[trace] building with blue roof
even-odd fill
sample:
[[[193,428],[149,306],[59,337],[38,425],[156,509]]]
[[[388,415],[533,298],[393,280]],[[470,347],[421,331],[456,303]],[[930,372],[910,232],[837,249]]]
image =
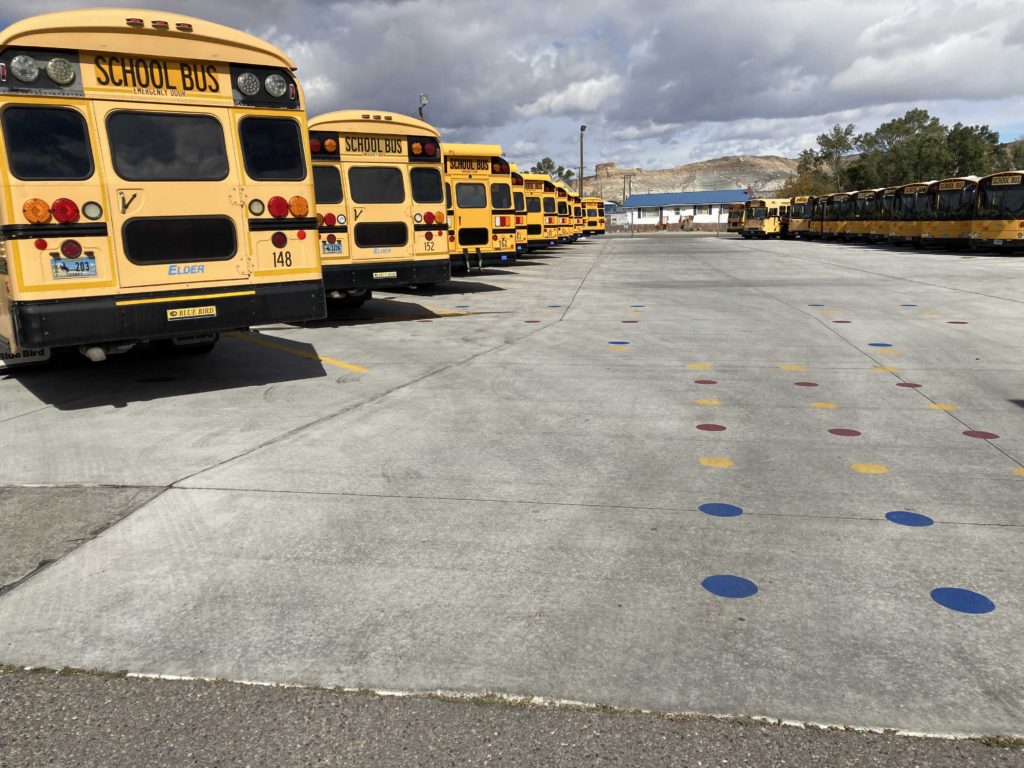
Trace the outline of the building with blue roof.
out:
[[[634,225],[660,225],[673,227],[688,226],[699,228],[703,225],[715,225],[726,223],[729,204],[746,202],[751,195],[744,189],[720,190],[668,193],[635,194],[628,197],[619,212],[624,219],[627,215]]]

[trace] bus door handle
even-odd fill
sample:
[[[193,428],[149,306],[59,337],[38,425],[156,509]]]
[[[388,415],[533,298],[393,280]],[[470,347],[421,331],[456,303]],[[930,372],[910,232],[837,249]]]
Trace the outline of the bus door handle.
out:
[[[138,197],[138,191],[134,190],[119,190],[118,193],[120,213],[123,215],[126,214],[128,210]]]

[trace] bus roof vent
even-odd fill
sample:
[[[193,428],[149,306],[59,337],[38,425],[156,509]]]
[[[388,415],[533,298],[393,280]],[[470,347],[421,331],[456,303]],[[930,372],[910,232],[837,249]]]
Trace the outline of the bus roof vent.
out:
[[[370,119],[370,115],[368,114],[364,114],[360,116],[362,117],[361,118],[366,120]]]
[[[175,25],[177,30],[181,32],[186,32],[191,33],[193,30],[193,24],[180,22]]]
[[[154,20],[150,23],[154,29],[165,30],[169,30],[169,22],[162,20]]]
[[[127,26],[138,27],[144,27],[144,23],[143,19],[131,17],[126,19]]]

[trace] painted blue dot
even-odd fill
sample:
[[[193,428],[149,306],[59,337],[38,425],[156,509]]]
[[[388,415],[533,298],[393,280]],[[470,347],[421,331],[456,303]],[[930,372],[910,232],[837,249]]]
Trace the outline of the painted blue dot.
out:
[[[868,346],[878,348],[891,348],[893,345],[889,343],[878,342],[868,343]]]
[[[807,306],[812,307],[823,307],[827,305],[823,304],[810,304]]]
[[[913,308],[919,306],[916,304],[902,304],[901,307]]]
[[[885,515],[886,519],[893,523],[904,526],[915,527],[926,527],[934,524],[933,519],[925,515],[917,513],[905,511],[892,511]]]
[[[630,305],[632,309],[633,308],[643,308],[647,305]]]
[[[697,508],[702,512],[709,515],[719,517],[735,517],[743,514],[743,509],[737,506],[725,503],[704,503]]]
[[[468,308],[471,306],[469,305],[456,305],[455,309],[456,308],[461,309]]]
[[[702,585],[706,590],[719,597],[732,598],[744,598],[752,596],[758,592],[758,587],[751,581],[741,577],[730,575],[714,575],[703,580]]]
[[[945,587],[931,590],[931,596],[934,601],[945,607],[955,611],[973,614],[982,614],[992,612],[995,608],[995,604],[988,598],[982,594],[961,588]]]
[[[608,344],[611,345],[618,345],[616,346],[624,345],[628,345],[631,343],[628,341],[609,341]]]

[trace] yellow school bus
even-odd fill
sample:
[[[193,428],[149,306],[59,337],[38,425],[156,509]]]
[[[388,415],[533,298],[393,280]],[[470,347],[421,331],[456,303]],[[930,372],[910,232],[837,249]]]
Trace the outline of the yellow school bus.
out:
[[[510,164],[513,200],[515,209],[516,247],[517,256],[526,252],[528,245],[528,231],[524,174],[519,173],[517,164]]]
[[[527,236],[527,249],[532,251],[545,248],[550,245],[550,240],[545,233],[545,190],[551,184],[549,175],[537,173],[523,173],[522,176],[524,184],[526,208]],[[553,197],[549,197],[553,209]]]
[[[599,197],[590,196],[582,198],[581,203],[585,217],[583,230],[583,234],[590,236],[603,234],[603,226],[599,214],[603,209],[603,200]]]
[[[809,196],[797,196],[790,200],[787,236],[791,238],[806,238],[810,228],[814,199],[816,198]],[[730,217],[733,211],[730,204]]]
[[[515,261],[515,244],[514,205],[511,187],[511,167],[503,157],[501,145],[469,144],[445,144],[443,148],[446,180],[451,188],[451,209],[454,240],[450,244],[450,256],[453,269],[469,269],[474,266],[478,268]]]
[[[827,240],[846,239],[851,207],[851,193],[839,192],[827,196],[826,200],[825,215],[822,231],[822,238]]]
[[[893,213],[896,187],[886,187],[879,194],[878,212],[870,228],[868,236],[869,242],[886,242],[891,238],[894,224]]]
[[[596,234],[603,235],[606,233],[606,217],[604,200],[599,198],[598,199],[598,230]]]
[[[358,307],[372,295],[372,289],[408,285],[434,285],[450,279],[447,216],[445,212],[440,137],[436,129],[423,121],[396,113],[345,109],[309,119],[310,152],[312,157],[323,277],[327,295],[345,307]]]
[[[742,233],[744,226],[744,219],[745,203],[733,203],[728,205],[728,209],[727,232]]]
[[[571,192],[569,198],[572,215],[571,219],[572,223],[572,240],[575,241],[583,236],[584,222],[584,217],[582,207],[582,201],[579,195]]]
[[[1017,172],[1005,172],[982,177],[977,184],[977,200],[969,231],[969,238],[972,248],[1015,250],[1024,248],[1024,174]]]
[[[754,237],[767,238],[780,236],[782,229],[782,217],[788,214],[790,199],[776,199],[756,198],[750,200],[745,203],[743,237]]]
[[[827,199],[826,195],[814,197],[811,208],[811,216],[808,230],[805,236],[809,239],[822,239]]]
[[[572,220],[572,212],[570,199],[571,191],[568,186],[564,181],[559,180],[555,182],[556,192],[557,213],[558,241],[562,243],[567,243],[571,242],[573,233]]]
[[[978,178],[972,176],[945,179],[932,183],[927,192],[926,216],[921,223],[921,241],[923,245],[934,245],[948,247],[965,247],[970,243],[971,223],[974,215],[978,186]]]
[[[553,179],[546,174],[546,178],[542,200],[542,208],[544,215],[544,236],[551,246],[557,245],[559,240],[561,227],[558,212],[558,189]]]
[[[927,193],[930,186],[933,182],[907,184],[897,187],[894,192],[893,213],[893,220],[890,231],[890,242],[897,244],[912,244],[919,245],[921,240],[922,223],[927,211],[928,197]]]
[[[0,32],[0,167],[4,196],[0,211],[0,354],[7,365],[46,358],[54,347],[76,347],[95,362],[144,340],[154,340],[184,351],[209,351],[222,332],[258,324],[322,319],[326,313],[311,205],[313,186],[307,154],[303,97],[291,60],[276,48],[241,31],[178,14],[124,9],[92,9],[45,14],[17,22]]]
[[[871,231],[876,225],[881,189],[866,189],[854,192],[850,194],[849,213],[846,234],[846,239],[852,241],[867,241]]]

